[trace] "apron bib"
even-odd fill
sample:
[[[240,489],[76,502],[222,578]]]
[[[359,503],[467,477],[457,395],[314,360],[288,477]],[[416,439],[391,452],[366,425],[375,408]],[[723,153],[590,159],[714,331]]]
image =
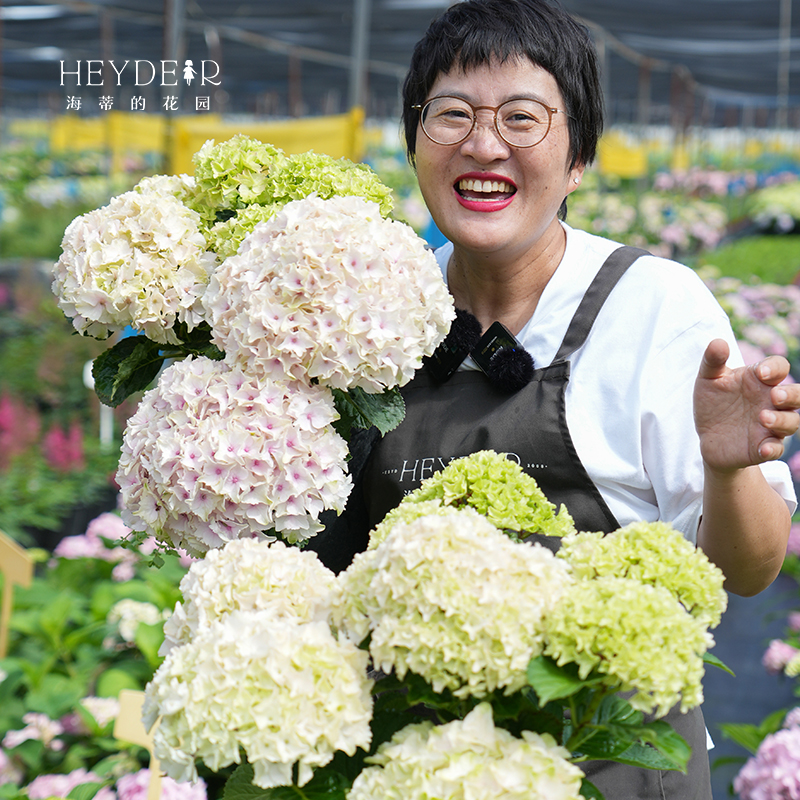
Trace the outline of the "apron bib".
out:
[[[570,356],[583,345],[605,300],[630,265],[647,251],[622,246],[611,254],[596,275],[578,307],[552,364],[535,370],[531,382],[513,395],[499,391],[481,371],[460,371],[441,385],[423,368],[402,391],[406,404],[406,416],[400,425],[380,439],[368,438],[369,456],[354,489],[346,514],[367,528],[354,534],[352,524],[333,526],[337,533],[312,541],[311,548],[335,561],[334,551],[341,545],[366,549],[368,531],[425,479],[454,459],[488,448],[508,455],[533,477],[552,504],[565,505],[579,530],[608,533],[620,526],[579,459],[566,423],[565,395],[570,372]],[[604,761],[588,761],[579,766],[609,800],[712,800],[703,713],[698,708],[682,716],[675,708],[664,718],[685,738],[694,751],[687,775],[672,771],[646,770]],[[338,568],[344,568],[353,555],[340,552]],[[537,541],[553,539],[540,536]]]

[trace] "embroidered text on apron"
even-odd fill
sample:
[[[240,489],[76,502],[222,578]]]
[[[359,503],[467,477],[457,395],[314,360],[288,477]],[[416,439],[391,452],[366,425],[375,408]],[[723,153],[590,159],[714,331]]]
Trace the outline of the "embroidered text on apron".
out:
[[[375,526],[409,492],[452,459],[486,449],[506,453],[532,475],[551,502],[566,505],[578,530],[610,532],[620,526],[580,461],[566,423],[565,396],[570,367],[569,358],[585,342],[602,305],[628,267],[645,251],[623,246],[610,255],[593,280],[575,314],[552,364],[535,370],[531,383],[511,396],[496,389],[481,371],[460,371],[440,385],[423,369],[402,391],[406,404],[406,417],[399,427],[376,442],[365,471],[364,490],[370,528]],[[579,766],[609,800],[712,800],[704,720],[699,708],[683,715],[673,709],[665,718],[687,741],[694,754],[687,775],[672,771],[645,770],[610,762],[585,762]]]

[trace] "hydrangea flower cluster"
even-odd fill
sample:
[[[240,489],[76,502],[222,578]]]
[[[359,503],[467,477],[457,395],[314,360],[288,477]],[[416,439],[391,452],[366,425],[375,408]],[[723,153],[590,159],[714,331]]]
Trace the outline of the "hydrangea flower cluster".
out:
[[[216,256],[207,250],[198,214],[156,183],[150,182],[151,192],[146,186],[114,197],[106,206],[76,218],[66,229],[62,243],[62,254],[54,268],[53,290],[61,308],[79,333],[103,338],[130,325],[141,331],[154,342],[175,345],[178,341],[172,328],[176,321],[184,323],[190,331],[203,320],[202,296],[216,263]]]
[[[582,770],[567,761],[570,754],[549,735],[523,731],[521,740],[494,725],[491,708],[487,703],[481,703],[463,719],[439,726],[427,722],[406,726],[366,760],[372,765],[361,772],[346,796],[347,800],[424,800],[428,798],[490,800],[501,797],[505,800],[580,800]]]
[[[341,390],[358,386],[371,393],[406,383],[444,337],[454,316],[453,304],[432,254],[409,226],[381,218],[379,207],[359,197],[337,197],[327,200],[311,197],[289,203],[273,218],[257,226],[244,240],[237,254],[225,260],[213,277],[204,299],[215,342],[235,364],[271,379],[312,380]]]
[[[684,711],[702,703],[703,654],[714,642],[702,621],[688,614],[671,592],[662,586],[652,585],[625,578],[605,576],[575,582],[545,620],[546,636],[545,653],[561,665],[572,662],[578,665],[581,678],[585,678],[592,670],[608,677],[612,685],[619,684],[622,691],[636,690],[629,702],[635,708],[662,716],[679,701]]]
[[[718,625],[727,606],[727,594],[723,588],[724,577],[722,571],[679,532],[664,522],[636,522],[603,536],[593,533],[577,533],[563,539],[558,555],[569,562],[577,579],[588,579],[607,576],[626,578],[668,589],[692,615],[712,629]]]
[[[210,551],[203,560],[195,562],[180,582],[183,603],[179,602],[164,628],[165,640],[159,652],[164,656],[173,648],[187,643],[221,617],[236,610],[268,610],[277,618],[290,618],[300,622],[329,621],[336,576],[319,561],[314,553],[302,551],[278,541],[270,543],[253,538],[230,541],[225,547]]]
[[[405,497],[402,504],[439,500],[446,506],[460,507],[467,506],[474,508],[499,529],[525,533],[533,533],[562,537],[575,532],[574,522],[564,506],[556,512],[555,506],[549,502],[532,477],[526,474],[518,464],[506,456],[489,450],[451,461],[445,468],[425,480],[419,488]]]
[[[107,615],[106,620],[107,624],[116,630],[124,642],[131,644],[135,642],[136,633],[140,624],[154,625],[164,621],[166,615],[153,603],[135,600],[131,598],[123,598],[112,606]]]
[[[733,781],[734,790],[742,800],[776,800],[780,798],[793,798],[800,797],[800,726],[795,715],[787,716],[784,728],[764,738],[755,755],[749,759]]]
[[[338,577],[342,597],[335,602],[334,619],[357,643],[369,636],[369,650],[376,668],[387,672],[394,670],[401,681],[408,670],[423,677],[438,693],[448,688],[456,697],[483,697],[500,687],[508,694],[526,686],[526,669],[531,658],[541,653],[543,645],[543,617],[557,606],[570,584],[567,565],[544,547],[516,544],[473,509],[452,509],[406,523],[398,522],[381,545],[357,556],[349,568]]]
[[[311,779],[313,768],[327,764],[338,750],[353,756],[357,747],[367,749],[371,740],[370,720],[372,711],[371,682],[367,677],[367,654],[345,638],[336,639],[325,622],[304,622],[274,616],[270,610],[230,612],[212,623],[188,643],[172,649],[146,688],[143,718],[146,728],[151,729],[160,714],[162,719],[154,734],[154,751],[167,775],[181,781],[198,779],[194,760],[200,758],[214,771],[240,761],[242,748],[255,772],[254,783],[263,788],[291,784],[293,766],[298,765],[298,786]]]
[[[238,368],[205,358],[189,358],[167,367],[155,388],[146,393],[126,428],[117,478],[123,502],[123,520],[133,529],[149,531],[196,556],[235,538],[264,535],[264,531],[286,532],[292,540],[307,538],[322,528],[317,518],[324,509],[342,510],[351,488],[351,479],[345,472],[347,445],[330,425],[338,417],[331,394],[325,388],[300,382],[264,382]]]

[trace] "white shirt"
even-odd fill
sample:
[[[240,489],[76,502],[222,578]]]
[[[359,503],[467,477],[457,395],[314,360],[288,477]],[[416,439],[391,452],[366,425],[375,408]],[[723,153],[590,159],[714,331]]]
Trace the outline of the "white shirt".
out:
[[[731,348],[730,367],[740,366],[743,362],[726,314],[694,271],[671,260],[643,255],[628,269],[605,303],[584,346],[573,354],[566,394],[567,425],[582,463],[621,526],[637,520],[669,522],[694,543],[702,511],[703,470],[692,407],[693,387],[705,348],[714,337],[727,340]],[[604,260],[620,244],[564,225],[567,235],[566,253],[544,290],[532,317],[517,337],[539,368],[551,364],[579,303]],[[760,465],[769,483],[794,511],[796,500],[788,466],[780,461]],[[435,251],[445,279],[453,245],[449,243]],[[465,363],[464,368],[477,368],[473,363]]]

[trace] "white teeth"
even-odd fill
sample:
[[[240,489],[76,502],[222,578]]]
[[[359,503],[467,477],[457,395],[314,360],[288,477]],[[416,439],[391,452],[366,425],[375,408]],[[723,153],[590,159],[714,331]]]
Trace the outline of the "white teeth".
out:
[[[495,192],[502,192],[509,193],[513,191],[513,187],[508,183],[504,181],[484,181],[473,179],[462,179],[457,186],[462,190],[486,193]]]

